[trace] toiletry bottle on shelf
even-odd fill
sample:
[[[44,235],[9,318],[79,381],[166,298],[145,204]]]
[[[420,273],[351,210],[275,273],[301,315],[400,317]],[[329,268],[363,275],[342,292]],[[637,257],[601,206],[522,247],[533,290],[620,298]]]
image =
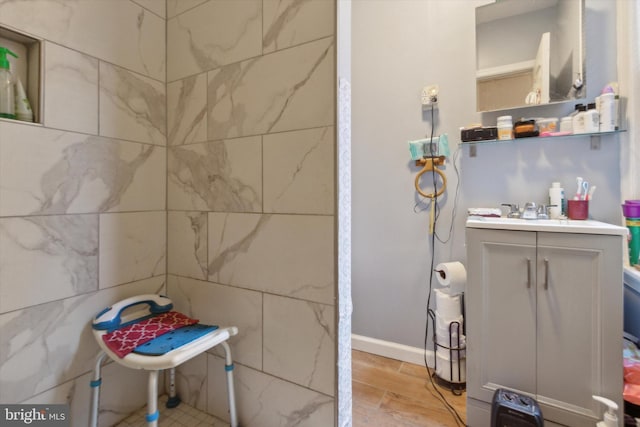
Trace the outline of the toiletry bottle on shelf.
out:
[[[10,64],[7,58],[7,54],[11,55],[17,58],[17,55],[8,49],[0,46],[0,118],[4,118],[15,119],[15,101],[13,76],[10,70]]]
[[[617,116],[617,108],[616,95],[612,92],[600,94],[600,132],[611,132],[616,130]]]
[[[573,132],[572,121],[572,117],[570,116],[565,116],[567,117],[563,117],[560,121],[560,132]]]
[[[584,105],[580,103],[574,105],[574,111],[573,111],[567,116],[572,118],[574,117],[580,112],[580,108]]]
[[[553,182],[551,188],[549,188],[549,205],[551,205],[549,212],[551,219],[556,219],[560,217],[564,212],[564,203],[565,198],[564,193],[564,189],[561,187],[559,182]]]
[[[585,118],[586,106],[581,104],[577,107],[579,112],[573,117],[572,124],[574,134],[580,134],[585,133]]]
[[[587,111],[583,114],[584,120],[584,129],[585,133],[594,133],[599,132],[599,114],[596,108],[596,103],[589,103],[587,107]]]
[[[509,140],[513,139],[513,129],[512,116],[499,116],[497,122],[498,140]]]

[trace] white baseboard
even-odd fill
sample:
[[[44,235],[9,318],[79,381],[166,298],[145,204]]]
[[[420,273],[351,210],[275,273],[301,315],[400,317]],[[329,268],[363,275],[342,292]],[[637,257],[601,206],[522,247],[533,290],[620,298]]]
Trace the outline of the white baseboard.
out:
[[[402,361],[420,365],[424,365],[424,349],[391,342],[359,335],[352,333],[352,349],[366,352]],[[427,350],[426,354],[428,367],[434,367],[434,355],[432,350]]]

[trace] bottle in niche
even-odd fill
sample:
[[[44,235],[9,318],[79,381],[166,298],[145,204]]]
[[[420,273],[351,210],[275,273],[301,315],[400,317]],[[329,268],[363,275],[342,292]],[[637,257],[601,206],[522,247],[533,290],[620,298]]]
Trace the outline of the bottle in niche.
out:
[[[15,97],[13,76],[10,70],[10,64],[7,58],[7,54],[17,58],[17,55],[8,49],[0,46],[0,118],[4,118],[15,119]]]

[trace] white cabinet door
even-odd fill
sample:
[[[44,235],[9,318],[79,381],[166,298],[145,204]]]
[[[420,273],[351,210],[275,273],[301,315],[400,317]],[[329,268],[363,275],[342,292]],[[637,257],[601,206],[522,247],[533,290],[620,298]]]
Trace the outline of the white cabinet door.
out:
[[[536,232],[467,229],[467,242],[469,250],[468,263],[469,274],[466,294],[467,306],[467,345],[468,355],[467,392],[470,397],[490,403],[496,388],[507,388],[531,394],[535,390],[536,378],[536,334],[535,330],[536,312],[535,296]]]
[[[621,362],[622,327],[621,320],[621,307],[616,307],[609,302],[622,301],[622,284],[618,282],[615,265],[621,270],[617,256],[621,251],[620,237],[540,232],[538,238],[537,271],[538,281],[537,304],[537,379],[536,398],[546,418],[571,426],[595,425],[602,412],[602,407],[591,398],[594,393],[618,401],[622,389]]]

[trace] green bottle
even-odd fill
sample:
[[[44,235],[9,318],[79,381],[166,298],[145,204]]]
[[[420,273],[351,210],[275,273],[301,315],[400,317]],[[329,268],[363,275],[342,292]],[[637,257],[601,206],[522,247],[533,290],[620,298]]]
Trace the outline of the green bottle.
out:
[[[18,56],[7,48],[0,46],[0,118],[4,118],[15,119],[15,103],[14,84],[13,77],[10,70],[10,64],[7,58],[7,54],[11,55],[18,59]]]

